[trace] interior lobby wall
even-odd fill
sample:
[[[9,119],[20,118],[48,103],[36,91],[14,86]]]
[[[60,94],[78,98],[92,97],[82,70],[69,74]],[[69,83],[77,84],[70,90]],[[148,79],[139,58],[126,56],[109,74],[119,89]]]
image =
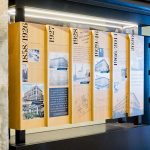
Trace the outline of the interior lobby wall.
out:
[[[0,0],[0,150],[8,150],[8,26],[8,0]]]

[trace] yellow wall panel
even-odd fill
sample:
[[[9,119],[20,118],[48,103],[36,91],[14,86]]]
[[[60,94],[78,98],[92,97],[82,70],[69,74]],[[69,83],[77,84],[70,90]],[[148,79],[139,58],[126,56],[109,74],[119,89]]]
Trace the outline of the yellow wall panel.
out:
[[[90,31],[85,29],[71,28],[70,31],[71,31],[70,40],[71,44],[70,49],[70,60],[71,64],[70,77],[71,78],[70,83],[71,91],[70,95],[71,103],[71,121],[72,123],[76,123],[90,121],[92,112],[91,111],[91,104],[92,106],[91,99],[91,33]]]
[[[69,89],[69,82],[68,84],[69,76],[69,28],[56,26],[48,25],[46,26],[47,34],[47,61],[47,80],[46,84],[48,84],[46,90],[47,88],[48,107],[47,111],[48,121],[48,125],[50,126],[55,125],[68,124],[69,122],[69,93],[68,95]]]
[[[10,128],[17,129],[21,130],[30,128],[43,127],[45,126],[45,103],[44,72],[44,61],[45,45],[44,41],[45,35],[45,26],[43,25],[29,23],[23,22],[15,23],[9,25],[9,100],[10,114],[9,112],[10,120]]]

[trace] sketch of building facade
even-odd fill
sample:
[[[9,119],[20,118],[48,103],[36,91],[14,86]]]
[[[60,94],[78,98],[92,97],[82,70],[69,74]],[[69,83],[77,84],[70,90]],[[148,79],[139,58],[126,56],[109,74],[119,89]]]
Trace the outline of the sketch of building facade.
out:
[[[73,79],[74,81],[79,80],[85,81],[89,81],[90,74],[90,70],[85,66],[82,64],[79,66],[78,65],[78,69],[76,65],[74,67],[74,74]]]
[[[125,111],[125,100],[123,99],[119,101],[114,107],[113,114],[113,118],[117,118],[123,116],[121,117],[125,117],[126,116]]]
[[[108,73],[109,71],[109,66],[105,59],[102,59],[102,60],[98,62],[95,66],[95,71],[97,72],[104,73]]]
[[[101,78],[96,78],[95,81],[95,88],[98,89],[105,88],[109,88],[109,82],[110,82],[108,78],[104,77],[99,77]]]
[[[141,113],[140,104],[140,103],[136,95],[134,94],[136,93],[130,93],[130,100],[131,104],[130,102],[131,114],[135,115],[133,114],[137,114]]]

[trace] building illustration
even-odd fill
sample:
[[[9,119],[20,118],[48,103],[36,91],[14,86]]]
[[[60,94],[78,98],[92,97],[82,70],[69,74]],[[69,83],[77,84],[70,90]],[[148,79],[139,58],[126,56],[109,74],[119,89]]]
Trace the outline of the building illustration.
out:
[[[97,72],[104,73],[109,73],[110,69],[109,70],[109,66],[106,60],[104,59],[100,60],[100,61],[96,63],[95,68],[96,73]]]
[[[105,77],[99,77],[101,78],[96,78],[95,81],[95,88],[98,89],[105,88],[109,88],[109,79]]]
[[[86,95],[82,95],[80,98],[80,100],[76,100],[75,104],[76,102],[76,106],[78,113],[79,117],[81,117],[87,113],[88,111],[88,99]]]
[[[39,117],[44,117],[44,100],[43,91],[36,85],[31,88],[31,89],[24,93],[23,102],[23,113],[24,119],[31,119]]]
[[[113,118],[117,118],[123,116],[121,117],[125,117],[126,113],[125,115],[125,100],[123,99],[119,101],[118,102],[114,107],[113,112]]]
[[[74,73],[73,80],[76,81],[78,80],[84,82],[89,82],[90,72],[88,68],[82,64],[80,65],[75,65],[74,68]]]
[[[49,68],[68,68],[68,61],[63,57],[56,57],[58,58],[54,58],[50,59]]]
[[[114,82],[114,93],[117,93],[119,91],[120,83],[118,82]]]
[[[137,114],[141,113],[140,107],[140,103],[136,95],[134,94],[136,93],[130,93],[130,100],[131,104],[130,102],[131,114],[135,115],[133,114]]]
[[[121,76],[123,82],[127,77],[127,69],[126,68],[122,68],[121,71]]]

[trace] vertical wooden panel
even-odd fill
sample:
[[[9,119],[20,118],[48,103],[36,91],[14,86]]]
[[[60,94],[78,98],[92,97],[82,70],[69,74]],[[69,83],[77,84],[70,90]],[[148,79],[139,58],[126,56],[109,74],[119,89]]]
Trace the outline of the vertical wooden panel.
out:
[[[92,101],[93,99],[93,120],[96,121],[105,121],[105,119],[109,119],[111,116],[110,112],[111,108],[111,80],[110,76],[111,66],[111,40],[110,33],[108,32],[104,32],[96,30],[93,30],[92,32],[93,34],[93,38],[92,36],[93,42],[92,41],[93,48],[93,52],[92,50],[93,58],[93,81],[93,90],[92,92],[93,96]]]
[[[47,105],[48,105],[47,109],[48,125],[51,126],[64,124],[68,124],[69,122],[69,72],[69,28],[56,26],[49,25],[48,24],[46,28],[47,30],[47,84],[47,101],[48,99]]]
[[[10,72],[9,81],[9,98],[10,106],[9,104],[10,110],[10,128],[21,130],[38,127],[45,127],[45,120],[46,116],[44,111],[45,105],[45,91],[44,84],[45,78],[44,73],[45,69],[44,62],[45,45],[44,41],[45,35],[45,26],[41,25],[23,22],[11,24],[9,26],[9,64],[9,74]]]
[[[130,57],[129,72],[130,76],[129,89],[129,101],[128,110],[129,116],[134,116],[143,115],[144,111],[144,38],[143,36],[133,35],[129,35],[129,49]]]
[[[127,39],[126,34],[114,33],[112,33],[112,64],[112,81],[113,79],[112,86],[113,89],[112,94],[112,117],[115,118],[121,118],[126,116],[126,107],[128,90],[127,89],[127,71],[128,67],[127,62],[127,46],[126,41]]]
[[[91,36],[90,31],[85,29],[71,28],[71,83],[72,81],[71,90],[71,104],[72,120],[71,118],[72,123],[76,123],[90,121],[92,112],[91,111]]]

